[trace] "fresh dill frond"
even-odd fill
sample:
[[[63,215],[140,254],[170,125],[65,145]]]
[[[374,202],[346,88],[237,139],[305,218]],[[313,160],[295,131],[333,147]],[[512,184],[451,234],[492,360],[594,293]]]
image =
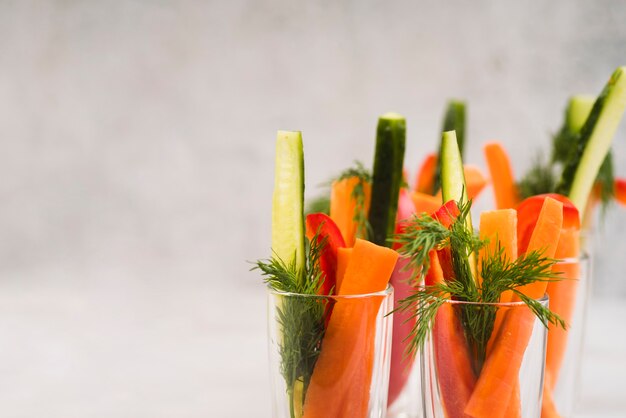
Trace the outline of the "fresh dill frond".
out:
[[[279,351],[281,359],[281,373],[286,383],[288,393],[290,397],[291,412],[293,417],[294,386],[298,381],[303,382],[305,394],[311,378],[315,364],[320,354],[321,344],[325,329],[325,324],[327,312],[327,299],[316,297],[320,289],[322,273],[319,266],[319,260],[323,249],[326,244],[326,239],[318,240],[318,234],[310,241],[307,240],[305,265],[303,269],[297,269],[295,259],[288,263],[275,256],[268,260],[258,260],[252,270],[260,270],[266,284],[274,291],[290,293],[278,302],[276,315],[280,328],[282,338],[279,343]]]
[[[425,274],[430,265],[429,260],[429,255],[430,251],[442,248],[447,245],[446,242],[450,237],[452,233],[438,221],[434,219],[429,215],[425,213],[421,215],[414,214],[407,222],[403,233],[395,236],[392,241],[396,243],[400,244],[399,254],[409,258],[408,268],[412,268],[417,272],[421,272]]]
[[[354,166],[347,169],[342,172],[337,179],[337,181],[353,178],[357,178],[358,182],[354,187],[351,194],[351,198],[355,201],[353,220],[357,225],[356,232],[356,238],[367,239],[371,232],[371,226],[368,220],[368,214],[366,208],[366,199],[365,190],[366,184],[371,184],[372,178],[371,172],[365,168],[361,162],[355,161]]]

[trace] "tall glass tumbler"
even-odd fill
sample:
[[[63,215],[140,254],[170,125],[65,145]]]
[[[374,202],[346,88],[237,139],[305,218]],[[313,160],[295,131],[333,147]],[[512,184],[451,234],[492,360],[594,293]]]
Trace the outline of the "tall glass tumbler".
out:
[[[592,277],[590,258],[586,253],[579,257],[565,259],[559,262],[553,267],[553,271],[559,272],[563,280],[549,283],[547,291],[550,297],[550,303],[551,309],[565,320],[568,326],[564,329],[550,325],[548,335],[544,400],[544,409],[556,411],[561,417],[569,417],[573,416],[580,386],[580,376],[586,321],[586,315]]]
[[[547,329],[525,303],[521,302],[486,304],[446,300],[437,310],[431,331],[423,349],[421,374],[424,417],[437,418],[465,416],[497,418],[519,416],[527,418],[540,417],[543,385]],[[469,343],[467,338],[469,322],[490,316],[498,318],[487,347]],[[538,300],[542,305],[547,306],[548,297]]]
[[[392,331],[393,287],[389,286],[384,291],[370,294],[320,296],[268,291],[268,325],[270,372],[272,396],[273,418],[301,418],[327,416],[354,418],[384,418],[386,414]]]

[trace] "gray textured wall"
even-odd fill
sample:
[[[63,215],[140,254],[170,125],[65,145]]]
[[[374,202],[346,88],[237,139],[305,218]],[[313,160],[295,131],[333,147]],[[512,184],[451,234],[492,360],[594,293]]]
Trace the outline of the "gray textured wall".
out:
[[[414,170],[424,155],[436,148],[444,103],[451,96],[469,100],[469,162],[484,165],[479,144],[488,139],[501,139],[514,157],[515,171],[522,172],[559,124],[567,96],[581,92],[598,93],[615,66],[626,64],[626,2],[596,1],[505,2],[501,1],[329,1],[315,2],[273,1],[176,2],[136,1],[0,1],[0,336],[0,403],[3,417],[122,417],[269,416],[264,340],[264,289],[245,261],[268,256],[275,130],[296,129],[304,131],[308,196],[315,195],[315,186],[357,159],[371,161],[377,115],[393,109],[408,118],[407,167]],[[596,295],[626,298],[624,243],[626,210],[615,207],[606,219],[603,238],[597,243]],[[617,172],[626,177],[626,125],[622,123],[615,146]],[[607,360],[606,370],[613,370],[622,357]],[[594,412],[607,401],[587,404]],[[488,194],[478,205],[491,206]]]
[[[193,274],[208,281],[253,282],[242,261],[268,255],[274,132],[280,128],[304,130],[308,191],[356,159],[371,161],[376,116],[391,109],[408,117],[407,167],[414,169],[425,153],[435,149],[443,105],[448,96],[466,98],[470,105],[468,161],[484,165],[479,144],[488,139],[502,139],[514,157],[515,170],[521,172],[559,124],[564,103],[570,93],[598,92],[615,66],[626,63],[625,2],[545,2],[455,1],[439,6],[434,2],[325,1],[298,4],[292,1],[168,2],[35,2],[1,2],[0,8],[0,225],[0,270],[5,281],[27,272],[61,271],[61,281],[129,271],[143,279],[166,267],[174,271],[194,265],[190,272],[177,274],[178,282]],[[618,208],[609,215],[596,271],[597,293],[626,296],[626,282],[618,275],[624,268],[622,240],[626,230],[626,211]],[[626,175],[626,128],[623,123],[614,148],[618,173]]]

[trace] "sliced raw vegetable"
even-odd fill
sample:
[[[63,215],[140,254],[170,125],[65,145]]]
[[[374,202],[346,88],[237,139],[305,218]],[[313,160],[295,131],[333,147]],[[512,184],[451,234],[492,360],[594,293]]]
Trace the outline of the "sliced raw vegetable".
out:
[[[571,154],[565,166],[561,180],[557,188],[558,193],[567,194],[583,216],[588,198],[599,170],[608,152],[616,130],[620,122],[626,107],[626,67],[620,67],[613,74],[602,92],[595,102],[590,114],[582,128],[577,141],[576,152]]]
[[[338,248],[337,257],[337,262],[336,285],[336,293],[339,293],[345,274],[346,269],[352,254],[353,249],[349,247],[342,248]]]
[[[458,147],[462,157],[463,154],[465,139],[466,107],[465,102],[458,100],[450,100],[447,105],[443,125],[442,132],[456,131]],[[430,191],[431,194],[435,194],[441,187],[442,182],[441,177],[442,165],[438,163],[435,170],[432,189]],[[442,161],[443,146],[440,142],[440,145],[438,161]]]
[[[561,230],[563,226],[563,203],[547,196],[544,200],[540,213],[529,242],[526,253],[535,251],[540,253],[544,258],[553,259],[555,255]],[[539,299],[546,293],[547,281],[537,281],[517,289],[522,293],[533,299]]]
[[[369,221],[372,232],[371,241],[381,246],[391,246],[387,239],[394,233],[399,192],[403,177],[402,172],[405,148],[406,130],[405,118],[395,113],[387,113],[379,118],[377,133],[372,182],[372,195],[369,213]]]
[[[519,200],[519,196],[513,173],[512,167],[508,155],[502,145],[497,142],[487,143],[484,147],[484,152],[490,174],[491,182],[492,185],[497,209],[515,208]]]
[[[321,351],[307,391],[304,409],[304,418],[337,418],[346,416],[346,411],[350,411],[350,417],[365,418],[368,404],[372,373],[372,363],[373,341],[376,330],[376,315],[382,301],[382,297],[363,300],[359,298],[341,300],[336,303],[322,343]],[[386,288],[399,255],[394,251],[357,238],[339,290],[339,295],[346,295],[379,292]]]
[[[339,229],[328,215],[320,213],[306,215],[306,235],[309,240],[313,240],[316,236],[319,243],[326,241],[319,258],[320,268],[322,272],[320,292],[321,295],[327,295],[331,294],[331,290],[336,286],[337,258],[337,252],[339,248],[345,247],[345,243]]]
[[[303,215],[304,193],[304,167],[302,137],[301,132],[278,131],[276,145],[275,177],[272,212],[272,252],[286,263],[290,263],[295,260],[296,267],[300,269],[304,266],[304,219]]]
[[[425,193],[419,192],[413,192],[411,195],[415,208],[415,213],[418,214],[427,213],[431,213],[437,210],[441,205],[441,197],[433,196]]]
[[[563,203],[563,229],[573,228],[580,229],[581,223],[578,210],[568,198],[562,195],[551,193],[547,194],[533,196],[524,200],[517,208],[518,226],[517,234],[518,240],[518,250],[520,254],[525,253],[542,207],[546,198],[549,197]]]
[[[619,178],[615,180],[614,184],[616,200],[621,204],[625,206],[626,206],[626,179],[620,178]]]
[[[425,194],[429,195],[433,195],[434,185],[434,178],[435,172],[437,165],[437,155],[433,153],[427,155],[417,173],[415,182],[414,191]]]
[[[334,181],[331,187],[330,216],[339,228],[347,246],[352,247],[357,237],[365,237],[366,233],[366,226],[359,225],[359,221],[355,215],[361,211],[365,217],[368,212],[370,203],[371,189],[371,185],[357,176]],[[355,188],[362,187],[363,197],[364,202],[358,202],[355,198]],[[363,207],[358,207],[361,203]]]

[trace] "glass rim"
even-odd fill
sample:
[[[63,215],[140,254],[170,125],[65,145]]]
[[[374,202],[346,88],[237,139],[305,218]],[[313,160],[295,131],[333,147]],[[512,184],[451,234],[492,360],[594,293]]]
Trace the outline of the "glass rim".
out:
[[[439,300],[445,300],[443,302],[451,305],[470,306],[490,306],[508,308],[513,308],[521,306],[528,306],[524,301],[502,302],[491,302],[493,303],[479,302],[465,301],[449,299],[437,298]],[[549,296],[546,292],[542,297],[534,300],[541,303],[549,302]]]
[[[385,289],[381,291],[376,292],[355,294],[339,295],[327,295],[305,294],[290,292],[286,292],[272,289],[268,284],[267,288],[268,292],[273,295],[281,296],[294,297],[308,298],[325,299],[335,299],[339,300],[350,299],[360,299],[373,297],[378,296],[382,296],[386,297],[392,295],[394,291],[393,286],[389,283]]]

